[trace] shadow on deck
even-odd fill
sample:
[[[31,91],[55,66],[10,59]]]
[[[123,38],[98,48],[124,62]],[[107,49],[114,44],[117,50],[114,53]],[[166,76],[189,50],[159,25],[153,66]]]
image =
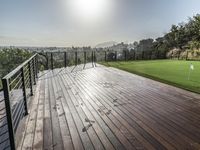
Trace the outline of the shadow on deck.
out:
[[[64,68],[45,71],[40,75],[35,94],[29,109],[29,114],[25,121],[25,129],[23,133],[23,137],[20,142],[18,149],[56,149],[60,150],[65,149],[109,149],[177,149],[200,149],[200,96],[196,94],[154,81],[122,71],[112,68],[108,68],[101,66],[91,68],[89,63],[83,71],[83,66],[79,66],[75,68]]]

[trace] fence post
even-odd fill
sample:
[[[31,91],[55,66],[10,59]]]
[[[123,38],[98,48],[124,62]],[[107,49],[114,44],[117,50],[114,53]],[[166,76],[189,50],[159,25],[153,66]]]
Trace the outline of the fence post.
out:
[[[152,51],[150,51],[150,55],[149,58],[151,61],[152,57]]]
[[[117,51],[115,51],[115,61],[117,61]]]
[[[38,70],[39,72],[38,65],[38,56],[36,54],[35,61],[35,75],[37,79],[38,77]]]
[[[76,67],[78,63],[77,62],[77,50],[75,53],[75,65]]]
[[[105,50],[105,63],[107,60],[107,52]]]
[[[67,61],[66,56],[67,58],[67,54],[68,53],[64,52],[64,65],[66,69],[67,65]]]
[[[10,146],[12,150],[15,150],[15,139],[14,135],[13,126],[12,114],[10,102],[9,89],[10,91],[9,86],[9,84],[7,79],[2,79],[3,88],[4,94],[4,99],[6,111],[6,115],[8,128],[9,136]]]
[[[142,51],[142,60],[144,60],[144,51]]]
[[[86,64],[86,51],[84,51],[84,64]]]
[[[23,97],[25,110],[25,115],[29,114],[28,113],[27,102],[26,91],[25,78],[24,73],[24,69],[22,66],[21,70],[22,84]]]
[[[158,56],[160,55],[158,50],[157,55],[157,59],[161,58]]]
[[[47,62],[46,67],[48,71],[49,69],[49,62],[48,53],[46,51],[46,56]]]
[[[126,50],[124,51],[125,55],[125,62],[127,59],[127,51]]]
[[[181,52],[182,51],[178,52],[178,59],[179,61],[180,57]]]
[[[86,51],[84,51],[84,63],[83,70],[85,68],[86,62]]]
[[[94,67],[94,55],[93,50],[91,55],[92,61],[92,67]]]
[[[29,61],[28,65],[29,69],[28,67],[29,71],[29,75],[30,87],[30,91],[32,97],[33,95],[33,89],[32,84],[33,86],[32,81],[32,76],[31,65],[31,61]]]
[[[35,58],[34,57],[32,62],[33,68],[33,80],[35,86],[36,84],[36,73],[37,75],[36,70]]]
[[[94,62],[96,68],[96,51],[94,51]]]
[[[188,60],[188,52],[187,50],[186,56],[186,60]]]
[[[173,50],[171,54],[171,60],[173,57]]]
[[[53,53],[51,51],[51,68],[53,71]]]

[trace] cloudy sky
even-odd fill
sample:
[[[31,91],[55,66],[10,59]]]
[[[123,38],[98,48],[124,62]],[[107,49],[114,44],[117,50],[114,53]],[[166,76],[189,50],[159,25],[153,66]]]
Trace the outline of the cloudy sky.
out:
[[[16,46],[85,46],[89,45],[94,46],[97,44],[108,41],[125,42],[131,42],[150,37],[155,38],[162,35],[166,32],[168,32],[172,24],[177,24],[183,21],[187,21],[188,17],[200,13],[200,0],[0,0],[0,45],[5,46],[9,45]]]

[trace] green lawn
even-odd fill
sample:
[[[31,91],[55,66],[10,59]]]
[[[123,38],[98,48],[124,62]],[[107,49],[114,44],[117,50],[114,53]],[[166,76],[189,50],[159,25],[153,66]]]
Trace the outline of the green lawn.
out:
[[[195,92],[200,93],[200,62],[196,61],[192,61],[164,60],[153,60],[149,61],[138,61],[118,62],[111,62],[101,63],[104,65],[109,67],[113,67],[127,71],[136,74],[143,76],[162,82],[169,84],[188,90]],[[189,70],[191,62],[193,65],[195,70],[191,70],[190,78],[188,81],[188,78]]]

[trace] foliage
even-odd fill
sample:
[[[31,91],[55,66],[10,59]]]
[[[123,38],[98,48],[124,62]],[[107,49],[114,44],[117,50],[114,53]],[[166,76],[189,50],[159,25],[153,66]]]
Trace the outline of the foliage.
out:
[[[15,48],[5,48],[0,50],[0,78],[1,78],[11,71],[15,68],[22,63],[32,55],[32,53],[26,50]],[[1,81],[0,80],[0,90],[2,87]]]
[[[200,47],[200,14],[198,14],[188,19],[188,22],[184,23],[180,23],[177,25],[172,25],[170,30],[167,34],[166,32],[163,37],[160,37],[154,40],[150,38],[148,39],[144,39],[138,42],[133,42],[134,50],[141,52],[142,51],[151,51],[153,55],[154,54],[161,53],[163,57],[161,58],[165,58],[167,52],[172,49],[181,49],[179,50],[184,51],[187,49],[193,50],[194,49],[199,49]]]

